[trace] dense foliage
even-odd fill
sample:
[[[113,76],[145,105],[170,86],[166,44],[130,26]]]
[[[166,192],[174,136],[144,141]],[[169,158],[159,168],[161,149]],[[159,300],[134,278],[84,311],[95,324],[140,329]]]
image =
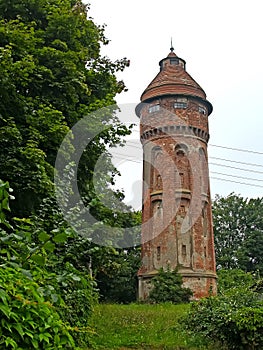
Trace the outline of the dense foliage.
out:
[[[96,278],[100,295],[100,301],[123,303],[129,303],[137,300],[137,291],[138,287],[137,274],[141,261],[140,254],[140,248],[136,247],[132,248],[112,251],[112,254],[108,255],[108,263],[101,265],[96,274]]]
[[[149,297],[149,301],[158,303],[167,302],[171,302],[177,304],[188,302],[193,293],[190,289],[182,286],[183,281],[181,275],[175,270],[170,270],[170,267],[165,271],[162,267],[156,276],[151,279],[152,286],[153,286],[150,292]]]
[[[17,348],[26,349],[30,348],[43,349],[75,348],[79,346],[87,345],[92,331],[86,326],[97,298],[94,288],[94,282],[81,264],[75,265],[64,255],[60,255],[61,250],[68,245],[71,238],[75,234],[70,230],[53,230],[48,233],[43,230],[40,223],[34,222],[34,218],[26,219],[19,219],[12,227],[4,215],[9,209],[10,188],[7,182],[0,181],[0,211],[1,215],[0,234],[0,256],[1,286],[0,295],[2,302],[0,309],[1,323],[0,331],[7,348]],[[12,343],[10,339],[11,333],[15,335]]]
[[[41,291],[40,287],[33,279],[29,278],[19,269],[5,266],[0,269],[0,313],[1,317],[0,338],[0,349],[44,349],[74,349],[75,345],[72,337],[66,326],[61,319],[58,313],[54,307]]]
[[[223,349],[235,349],[239,350],[262,349],[263,345],[263,310],[262,293],[257,286],[261,284],[245,272],[238,270],[223,271],[219,276],[219,294],[216,296],[211,296],[192,303],[190,311],[185,320],[185,325],[188,330],[195,333],[197,332],[207,338],[213,343],[218,342]]]
[[[263,273],[262,255],[263,245],[263,222],[262,218],[263,204],[263,199],[246,199],[232,193],[226,197],[216,196],[213,205],[213,217],[216,259],[218,271],[218,295],[208,297],[192,303],[190,311],[185,320],[185,327],[192,332],[202,335],[223,349],[238,349],[242,350],[263,349],[263,324],[262,281],[260,277]]]
[[[44,198],[52,197],[53,189],[54,166],[57,152],[62,140],[75,123],[88,114],[87,130],[96,130],[96,127],[107,124],[108,129],[89,145],[83,154],[79,169],[79,188],[89,203],[95,195],[92,190],[91,181],[94,167],[98,158],[103,152],[107,155],[107,147],[120,142],[120,136],[128,133],[128,129],[119,123],[113,113],[89,114],[103,107],[115,104],[114,96],[124,89],[124,84],[116,79],[115,72],[122,69],[129,64],[126,59],[111,62],[108,58],[100,56],[100,46],[107,43],[103,27],[96,26],[92,20],[87,17],[88,7],[79,0],[53,0],[49,1],[39,0],[0,0],[0,97],[1,101],[0,112],[0,135],[1,141],[0,158],[1,178],[11,183],[16,193],[16,199],[12,204],[13,215],[23,217],[34,213]],[[108,160],[109,171],[107,181],[113,181],[114,168]]]
[[[218,268],[229,269],[237,268],[250,272],[256,272],[263,275],[263,257],[262,253],[263,249],[263,198],[252,199],[246,199],[232,193],[226,197],[217,196],[213,203],[213,212],[214,234],[215,244],[216,262]]]
[[[92,272],[99,271],[104,263],[103,253],[113,249],[94,245],[88,236],[78,235],[65,220],[56,202],[54,190],[54,168],[58,150],[64,137],[77,122],[87,115],[84,132],[97,134],[84,150],[79,163],[77,182],[83,200],[98,220],[124,227],[138,223],[128,214],[114,216],[112,211],[106,207],[93,183],[94,170],[100,155],[104,154],[103,163],[99,175],[101,194],[112,185],[117,171],[111,162],[109,147],[122,143],[122,137],[130,132],[129,128],[121,124],[115,114],[114,97],[125,88],[123,82],[117,80],[115,73],[128,65],[128,61],[124,59],[113,62],[100,54],[100,47],[108,42],[104,35],[104,28],[96,25],[88,16],[89,7],[79,0],[25,0],[0,0],[0,100],[0,136],[1,140],[0,159],[0,246],[1,288],[0,293],[1,347],[17,349],[46,349],[75,348],[88,346],[92,331],[87,325],[97,299],[97,288]],[[122,193],[112,191],[111,196],[116,198],[119,207],[124,208]],[[69,148],[71,153],[77,150],[73,141]],[[107,106],[106,112],[90,113]],[[90,232],[97,234],[95,228],[89,227]],[[15,191],[12,197],[9,182]],[[72,209],[72,215],[77,215],[76,210]],[[65,180],[70,177],[66,171]],[[71,155],[64,153],[65,159]]]

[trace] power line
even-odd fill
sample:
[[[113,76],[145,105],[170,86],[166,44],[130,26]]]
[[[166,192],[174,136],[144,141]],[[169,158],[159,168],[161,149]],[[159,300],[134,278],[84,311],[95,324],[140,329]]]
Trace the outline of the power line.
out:
[[[263,174],[263,172],[262,171],[258,171],[250,169],[243,169],[241,168],[228,165],[220,164],[211,162],[208,164],[212,165],[216,165],[217,166],[229,168],[238,170],[243,171],[245,171],[255,173]]]
[[[252,166],[257,167],[262,167],[263,169],[263,165],[261,164],[252,163],[237,161],[231,159],[215,157],[209,156],[209,159],[221,160],[223,161],[239,164]],[[142,150],[141,149],[141,147],[137,147],[137,146],[130,145],[130,147],[138,149]],[[134,143],[135,145],[135,142],[130,141],[130,143]],[[211,162],[210,164],[212,164]]]
[[[261,171],[257,171],[253,169],[246,169],[238,167],[236,167],[228,165],[217,163],[211,162],[208,164],[212,165],[234,169],[242,171],[250,172],[254,173],[263,174],[263,172]],[[113,155],[117,157],[115,158],[120,158],[121,155],[123,157],[120,159],[125,159],[131,161],[133,161],[137,163],[141,163],[142,161],[143,160],[137,161],[139,160],[133,160],[135,159],[131,157],[133,156],[128,156],[118,153],[114,152]],[[248,163],[245,165],[252,165],[252,163]],[[253,164],[257,166],[262,166],[257,164]],[[242,164],[244,164],[244,162],[239,162]],[[251,178],[246,178],[249,179],[254,180]],[[218,159],[220,159],[221,158],[216,158]],[[215,160],[216,157],[214,157]],[[230,159],[229,161],[231,161]],[[235,162],[234,160],[233,162]],[[232,174],[231,176],[233,176]],[[258,181],[257,179],[256,181]]]
[[[227,182],[239,184],[248,186],[252,187],[263,188],[263,186],[261,185],[250,183],[238,181],[227,179],[215,177],[211,176],[210,179]],[[238,176],[216,172],[210,172],[212,173],[220,175],[243,179],[254,181],[263,181],[263,180],[256,179]],[[133,159],[127,159],[126,157],[124,158],[123,155],[119,154],[119,157],[115,152],[114,156],[122,160],[126,160],[137,163],[141,164],[143,162]],[[241,168],[240,170],[242,170]]]
[[[214,174],[226,176],[237,178],[242,179],[254,181],[263,182],[263,180],[259,179],[257,179],[246,177],[234,175],[228,174],[218,172],[214,172],[212,171],[209,173]]]
[[[126,160],[137,163],[142,164],[142,160],[136,160],[133,158],[131,158],[133,156],[126,156],[125,154],[125,156],[122,154],[114,152],[113,156],[117,158],[122,160]],[[130,157],[130,158],[126,158],[129,157]]]
[[[210,179],[213,179],[221,181],[230,182],[239,184],[248,185],[246,186],[256,187],[263,188],[263,186],[259,185],[253,184],[242,182],[237,181],[233,180],[225,179],[214,177],[210,177]]]
[[[241,179],[253,181],[263,182],[263,180],[247,177],[223,173],[210,171],[211,174],[215,174],[220,175]],[[114,153],[114,156],[122,160],[126,160],[137,163],[141,164],[142,162],[142,160],[136,160],[133,158],[128,158],[125,156],[119,153]],[[237,181],[226,179],[218,178],[214,177],[210,177],[212,180],[212,178],[224,181],[233,182],[247,185],[259,187],[263,187],[263,186],[253,184],[249,183],[245,183]],[[243,169],[234,167],[234,168],[237,169],[246,171],[250,171],[247,169]],[[233,168],[233,167],[229,166],[222,165],[220,164],[216,164],[216,165],[228,167]],[[259,173],[263,173],[263,172],[257,172]]]
[[[263,165],[261,164],[252,163],[237,161],[231,159],[215,157],[209,156],[209,159],[221,160],[223,161],[239,164],[253,166],[258,167],[262,167],[263,169]],[[138,146],[128,145],[132,148],[140,149],[141,151],[141,147]],[[136,144],[136,142],[129,141],[129,143]]]
[[[209,156],[209,160],[210,159],[220,160],[233,163],[246,165],[258,167],[262,167],[263,169],[263,165],[261,164],[252,163],[237,161],[231,159],[215,157]],[[141,147],[137,146],[130,145],[130,147],[138,149],[142,150],[141,149]],[[129,143],[136,144],[136,142],[129,141]]]
[[[214,157],[209,157],[209,159],[213,159],[225,161],[235,163],[246,165],[259,167],[263,167],[263,165],[254,163],[250,163],[244,162],[236,161],[229,159]]]
[[[227,149],[241,152],[251,153],[263,155],[263,152],[260,152],[251,150],[236,148],[229,147],[225,146],[217,145],[209,144],[210,146],[215,147]]]
[[[256,154],[263,155],[263,152],[256,151],[252,150],[237,148],[226,146],[219,145],[209,144],[209,146],[221,148],[227,149],[240,152],[251,153]],[[136,142],[128,141],[131,143],[137,144]],[[139,132],[138,130],[134,130],[134,131]],[[135,148],[139,148],[141,147],[137,147]]]

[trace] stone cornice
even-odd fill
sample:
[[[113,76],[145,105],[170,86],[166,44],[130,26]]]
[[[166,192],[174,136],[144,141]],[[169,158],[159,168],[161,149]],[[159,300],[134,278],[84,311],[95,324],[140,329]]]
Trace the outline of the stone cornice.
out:
[[[200,139],[206,143],[209,141],[209,134],[203,130],[199,128],[191,126],[179,125],[169,125],[167,126],[163,126],[150,129],[146,131],[141,134],[141,142],[143,143],[149,139],[155,138],[157,137],[159,138],[171,135],[182,136],[195,137]]]

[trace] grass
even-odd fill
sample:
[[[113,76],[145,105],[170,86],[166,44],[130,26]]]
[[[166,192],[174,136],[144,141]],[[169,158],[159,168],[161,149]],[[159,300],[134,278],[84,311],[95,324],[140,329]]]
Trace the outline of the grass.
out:
[[[180,325],[180,319],[187,311],[190,305],[157,304],[159,305],[137,304],[124,305],[112,304],[101,304],[96,307],[92,318],[89,325],[94,328],[96,333],[93,338],[94,345],[93,349],[100,349],[107,350],[144,349],[153,350],[157,349],[170,350],[189,349],[194,350],[205,350],[210,348],[204,345],[204,340],[197,336],[191,336],[184,331]]]

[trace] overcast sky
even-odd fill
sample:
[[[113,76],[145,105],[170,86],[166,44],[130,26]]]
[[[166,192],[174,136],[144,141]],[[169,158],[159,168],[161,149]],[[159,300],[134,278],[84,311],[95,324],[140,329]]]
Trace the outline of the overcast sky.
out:
[[[233,0],[212,1],[208,0],[139,0],[128,1],[114,0],[90,0],[91,8],[89,14],[98,25],[106,24],[106,35],[111,42],[101,51],[113,60],[127,57],[131,62],[130,67],[117,76],[125,82],[129,91],[118,96],[117,101],[120,105],[137,104],[143,91],[159,71],[159,61],[169,53],[171,36],[176,54],[186,61],[186,70],[201,86],[206,92],[208,100],[213,104],[214,110],[209,118],[210,132],[209,148],[211,187],[212,198],[216,193],[224,196],[232,192],[247,197],[263,197],[263,153],[262,140],[263,118],[262,109],[263,91],[262,87],[263,75],[263,61],[262,38],[263,29],[262,10],[263,5],[262,0],[241,1]],[[137,199],[140,188],[141,168],[139,162],[139,148],[137,148],[137,163],[133,161],[129,162],[119,158],[119,168],[123,174],[118,185],[126,189],[128,203],[135,192]],[[257,152],[261,153],[242,152],[214,146],[214,145]],[[139,147],[138,135],[135,131],[132,142],[135,146],[136,139]],[[250,185],[239,184],[231,181],[242,182]],[[241,163],[250,163],[258,165],[247,165]]]

